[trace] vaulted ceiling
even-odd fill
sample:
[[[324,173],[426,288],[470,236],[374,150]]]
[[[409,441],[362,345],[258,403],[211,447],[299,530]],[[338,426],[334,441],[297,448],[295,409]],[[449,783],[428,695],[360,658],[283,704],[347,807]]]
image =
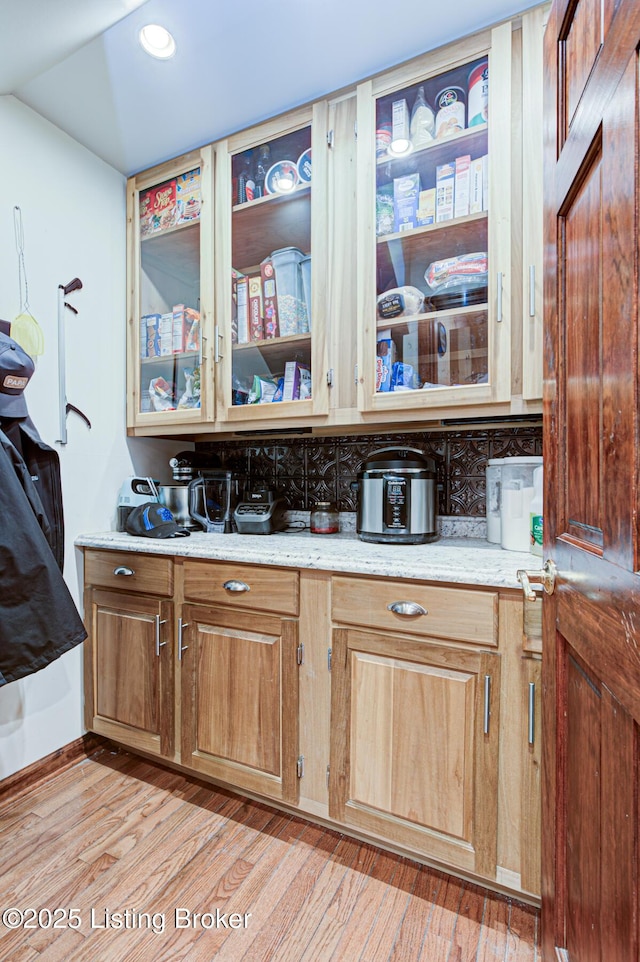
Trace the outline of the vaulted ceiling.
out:
[[[352,83],[385,68],[533,6],[525,0],[458,0],[454,4],[421,0],[159,0],[0,0],[0,93],[14,95],[120,171],[128,175]],[[171,31],[177,42],[176,56],[166,62],[156,61],[143,52],[137,41],[138,30],[147,23],[159,23]]]

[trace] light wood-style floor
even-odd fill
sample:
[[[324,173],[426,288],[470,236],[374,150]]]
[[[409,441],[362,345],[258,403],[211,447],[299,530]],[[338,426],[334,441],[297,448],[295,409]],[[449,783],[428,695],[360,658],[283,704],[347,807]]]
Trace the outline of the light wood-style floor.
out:
[[[0,961],[147,962],[233,962],[418,962],[537,962],[538,913],[532,909],[294,817],[152,765],[125,752],[103,749],[0,807]],[[22,911],[22,922],[35,927],[10,930],[20,915],[10,909]]]

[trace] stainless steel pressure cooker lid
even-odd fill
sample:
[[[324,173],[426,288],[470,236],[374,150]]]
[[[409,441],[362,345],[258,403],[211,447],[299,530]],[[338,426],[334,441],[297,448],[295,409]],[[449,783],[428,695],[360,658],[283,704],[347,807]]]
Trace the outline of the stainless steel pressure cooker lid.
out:
[[[361,474],[368,471],[398,471],[405,470],[430,472],[435,478],[436,468],[435,461],[420,450],[408,447],[386,447],[375,452],[363,462]]]

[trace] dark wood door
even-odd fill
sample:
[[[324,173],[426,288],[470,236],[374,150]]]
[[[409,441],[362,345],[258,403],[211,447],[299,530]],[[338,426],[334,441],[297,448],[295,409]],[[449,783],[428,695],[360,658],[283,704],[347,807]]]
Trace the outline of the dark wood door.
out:
[[[556,591],[544,600],[543,710],[544,714],[542,855],[543,943],[545,962],[638,962],[638,895],[640,663],[640,588],[638,546],[638,50],[640,39],[640,4],[635,0],[555,0],[546,33],[545,110],[545,555],[557,564]]]

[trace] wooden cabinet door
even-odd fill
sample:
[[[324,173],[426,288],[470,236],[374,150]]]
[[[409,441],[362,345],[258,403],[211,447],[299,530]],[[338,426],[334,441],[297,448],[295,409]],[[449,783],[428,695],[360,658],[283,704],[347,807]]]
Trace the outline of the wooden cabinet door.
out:
[[[434,412],[511,400],[511,302],[513,245],[511,235],[513,28],[508,22],[376,76],[358,86],[358,317],[361,327],[358,369],[358,408],[364,413]],[[391,122],[394,115],[410,112],[421,90],[435,112],[435,138],[401,136]],[[488,78],[488,111],[477,111],[470,125],[455,90],[467,89],[471,73]],[[461,269],[470,272],[463,283],[442,280],[441,273]],[[407,287],[415,291],[405,304],[383,298]],[[455,122],[451,114],[447,137],[438,125],[453,107],[457,108]],[[379,138],[388,123],[391,141],[386,149]]]
[[[87,592],[85,609],[88,619],[87,657],[85,661],[85,722],[88,729],[138,749],[164,755],[170,754],[173,747],[173,682],[172,603],[158,598],[90,588]]]
[[[216,371],[218,419],[229,423],[258,424],[264,428],[328,413],[327,346],[325,324],[329,287],[327,280],[327,103],[319,100],[216,143]],[[261,402],[271,399],[274,385],[283,377],[284,384],[276,405]],[[269,166],[266,179],[257,175],[257,167]]]
[[[522,343],[521,360],[522,374],[521,383],[523,402],[540,401],[542,397],[543,313],[543,227],[542,204],[543,182],[543,106],[542,101],[544,65],[543,58],[543,40],[548,10],[547,6],[538,6],[522,15],[522,184],[526,185],[522,199]],[[515,323],[513,335],[514,339],[519,326]]]
[[[638,47],[640,43],[640,5],[634,0],[559,0],[552,9],[546,35],[545,146],[545,457],[545,555],[557,568],[554,593],[544,597],[543,703],[542,914],[544,962],[637,962],[639,957],[638,854],[640,843],[640,662],[638,655],[640,608],[638,501],[639,428],[638,387]]]
[[[496,855],[500,657],[494,653],[468,651],[389,634],[383,635],[348,629],[334,629],[332,675],[332,721],[330,783],[330,817],[365,830],[433,858],[489,878],[495,877]]]
[[[213,156],[211,147],[204,147],[130,178],[127,185],[128,304],[127,361],[127,424],[132,433],[142,435],[175,431],[181,426],[214,421],[213,351],[205,349],[213,340]]]
[[[239,788],[291,802],[297,802],[298,684],[297,649],[297,624],[295,620],[220,608],[186,605],[183,610],[180,656],[182,703],[182,764]]]

